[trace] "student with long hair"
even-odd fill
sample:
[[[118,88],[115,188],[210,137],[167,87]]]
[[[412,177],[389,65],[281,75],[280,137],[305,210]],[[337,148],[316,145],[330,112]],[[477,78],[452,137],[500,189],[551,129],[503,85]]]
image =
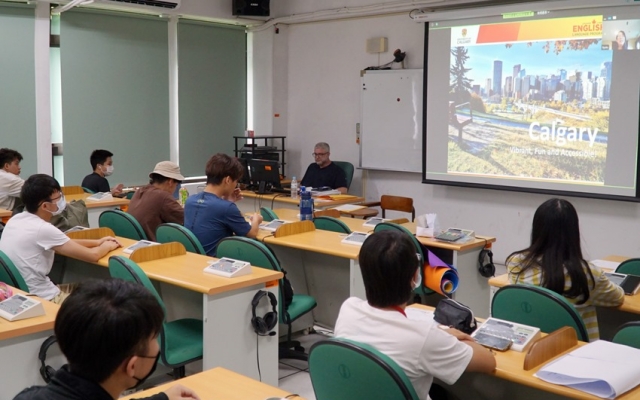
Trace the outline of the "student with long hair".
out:
[[[610,282],[600,269],[583,258],[580,242],[579,221],[576,210],[571,203],[562,199],[554,198],[546,201],[538,207],[533,218],[530,246],[509,255],[506,262],[510,282],[530,284],[544,287],[562,295],[575,306],[586,326],[590,341],[598,339],[599,335],[595,306],[606,306],[613,307],[621,305],[624,300],[624,292],[620,287]]]

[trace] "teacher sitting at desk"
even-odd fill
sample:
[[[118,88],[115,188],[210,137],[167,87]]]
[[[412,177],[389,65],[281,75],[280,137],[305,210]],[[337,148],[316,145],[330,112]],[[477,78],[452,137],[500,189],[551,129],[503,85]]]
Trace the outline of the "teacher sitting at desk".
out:
[[[530,284],[544,287],[563,296],[573,304],[585,323],[590,341],[599,339],[599,332],[595,306],[617,307],[624,302],[624,293],[622,288],[610,282],[600,269],[584,260],[581,249],[578,214],[572,204],[564,199],[552,198],[540,205],[534,214],[531,235],[531,242],[528,248],[515,252],[508,256],[506,263],[510,283]]]
[[[330,160],[330,147],[327,143],[321,142],[316,144],[312,155],[316,161],[308,166],[300,185],[313,188],[328,187],[339,191],[343,194],[347,193],[347,185],[345,172],[337,165]]]
[[[348,339],[368,344],[393,359],[405,372],[420,399],[428,399],[434,376],[448,384],[456,382],[465,371],[490,373],[495,369],[496,363],[494,356],[466,334],[451,328],[441,329],[433,319],[414,319],[408,317],[405,308],[412,297],[414,288],[421,284],[420,261],[416,254],[416,247],[406,233],[386,230],[374,233],[364,241],[359,256],[359,262],[367,300],[351,297],[342,304],[335,328],[335,337]]]

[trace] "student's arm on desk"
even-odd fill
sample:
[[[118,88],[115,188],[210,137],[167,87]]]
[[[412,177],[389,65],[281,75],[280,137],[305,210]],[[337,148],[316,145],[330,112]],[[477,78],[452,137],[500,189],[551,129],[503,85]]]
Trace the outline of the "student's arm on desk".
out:
[[[251,229],[247,234],[246,236],[250,238],[256,238],[258,234],[259,230],[260,224],[263,220],[263,218],[260,214],[256,213],[254,213],[250,218]]]
[[[340,187],[335,189],[336,190],[340,191],[341,194],[347,194],[348,190],[346,187]]]
[[[164,393],[168,398],[170,400],[174,400],[191,399],[200,400],[200,398],[195,392],[188,388],[180,384],[177,384],[168,389]],[[145,399],[140,399],[143,400]]]
[[[478,344],[474,340],[471,336],[456,329],[450,328],[444,330],[455,337],[460,341],[472,348],[473,354],[471,359],[464,372],[477,372],[490,373],[496,369],[496,361],[494,355],[489,350]]]
[[[53,249],[56,253],[73,258],[88,262],[96,262],[110,252],[121,246],[119,242],[114,237],[106,237],[96,240],[76,240],[72,239],[60,246],[53,247]]]

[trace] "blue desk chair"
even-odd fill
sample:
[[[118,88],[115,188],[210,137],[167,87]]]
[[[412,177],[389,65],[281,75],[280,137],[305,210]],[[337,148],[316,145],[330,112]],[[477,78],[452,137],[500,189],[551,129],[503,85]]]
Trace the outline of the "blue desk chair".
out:
[[[314,217],[313,222],[316,228],[317,229],[349,234],[351,231],[349,227],[343,222],[339,219],[327,216]]]
[[[161,353],[161,362],[173,370],[173,379],[179,379],[185,376],[185,365],[203,358],[203,324],[202,320],[186,318],[169,322],[164,321],[159,338]],[[146,274],[133,260],[120,256],[111,256],[109,260],[109,271],[111,276],[142,285],[154,295],[160,304],[166,316],[166,309],[164,303]]]
[[[0,251],[0,281],[17,288],[29,294],[29,289],[24,279],[15,265],[4,252]]]
[[[269,222],[279,218],[278,217],[272,209],[268,207],[261,207],[260,209],[260,213],[263,218],[263,221],[268,222]]]
[[[374,227],[374,232],[377,232],[385,230],[394,230],[402,232],[406,234],[410,237],[416,248],[416,251],[420,256],[423,263],[427,262],[423,248],[422,244],[419,242],[413,233],[403,226],[394,223],[388,222],[381,222]],[[422,276],[422,280],[423,284],[418,288],[414,290],[414,293],[421,295],[427,295],[435,293],[430,289],[426,287],[426,280],[424,274],[424,269],[422,266],[420,269],[420,273]]]
[[[354,173],[354,167],[352,163],[344,161],[333,161],[333,163],[340,167],[344,172],[345,174],[347,185],[347,189],[349,189],[352,182],[353,177]]]
[[[626,323],[619,327],[612,340],[612,342],[629,346],[640,349],[640,321],[634,321]]]
[[[99,227],[107,227],[112,229],[115,235],[135,240],[147,240],[147,236],[138,221],[130,214],[117,210],[106,210],[99,215]]]
[[[411,382],[402,369],[389,357],[369,345],[350,340],[334,338],[315,343],[310,350],[309,361],[309,371],[313,387],[317,400],[369,400],[373,399],[396,400],[420,400]]]
[[[572,304],[562,296],[544,287],[522,284],[502,286],[494,295],[491,306],[491,316],[497,318],[540,328],[543,333],[550,333],[564,326],[572,327],[577,333],[578,340],[589,342],[587,329],[580,315]]]
[[[616,273],[636,275],[640,276],[640,258],[631,258],[619,264],[615,271]]]
[[[317,304],[315,299],[311,296],[298,294],[294,294],[291,303],[285,307],[284,282],[282,278],[279,283],[279,294],[278,306],[279,322],[288,325],[287,339],[285,343],[281,343],[279,350],[279,358],[282,359],[292,358],[306,361],[308,357],[300,343],[291,340],[292,334],[292,323],[303,315],[315,308]],[[248,262],[253,266],[267,269],[282,272],[280,264],[275,255],[266,245],[256,240],[244,237],[234,236],[222,239],[219,243],[217,249],[217,257],[227,257],[237,259]]]
[[[160,243],[178,242],[184,245],[186,250],[189,252],[206,255],[206,253],[197,237],[188,229],[181,225],[174,223],[165,223],[160,225],[159,225],[156,231],[156,241]]]

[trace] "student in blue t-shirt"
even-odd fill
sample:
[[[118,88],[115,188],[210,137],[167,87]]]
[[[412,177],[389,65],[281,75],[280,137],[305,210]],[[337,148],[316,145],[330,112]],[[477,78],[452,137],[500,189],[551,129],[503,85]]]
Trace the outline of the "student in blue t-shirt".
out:
[[[259,225],[262,221],[261,215],[256,213],[250,218],[251,222],[247,222],[234,202],[242,199],[240,191],[236,186],[244,173],[244,169],[242,165],[237,159],[224,154],[218,153],[211,157],[207,163],[206,168],[207,184],[204,191],[188,198],[185,206],[184,225],[187,229],[191,230],[201,243],[208,256],[215,256],[218,242],[226,237],[234,235],[255,238],[259,229]]]

